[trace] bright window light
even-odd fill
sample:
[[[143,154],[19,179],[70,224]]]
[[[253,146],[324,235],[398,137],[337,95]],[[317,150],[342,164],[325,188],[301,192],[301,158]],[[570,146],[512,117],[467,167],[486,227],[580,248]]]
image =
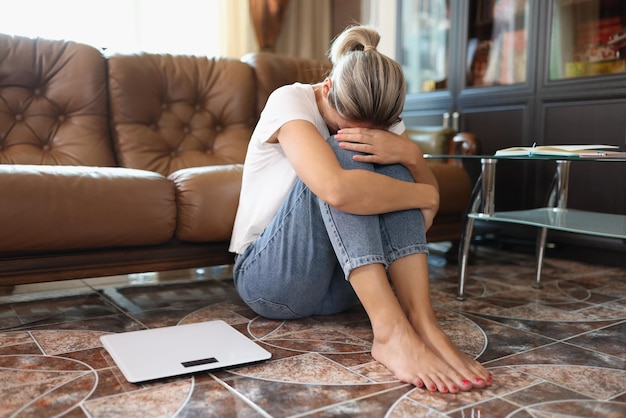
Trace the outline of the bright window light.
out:
[[[0,15],[0,32],[8,34],[51,39],[65,39],[87,44],[105,50],[107,54],[140,52],[203,55],[208,56],[219,55],[220,0],[23,0],[4,3]]]

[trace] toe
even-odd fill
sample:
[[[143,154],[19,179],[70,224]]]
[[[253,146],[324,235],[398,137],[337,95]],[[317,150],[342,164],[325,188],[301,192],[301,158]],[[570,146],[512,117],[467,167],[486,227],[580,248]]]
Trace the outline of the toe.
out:
[[[420,387],[422,387],[427,390],[432,392],[433,391],[437,391],[437,384],[431,377],[427,375],[424,375],[417,379],[424,384]]]
[[[461,391],[468,391],[472,389],[473,387],[471,380],[466,379],[461,380],[459,387]]]
[[[481,377],[477,377],[473,379],[472,383],[473,387],[478,388],[482,388],[486,386],[487,386],[487,381]]]

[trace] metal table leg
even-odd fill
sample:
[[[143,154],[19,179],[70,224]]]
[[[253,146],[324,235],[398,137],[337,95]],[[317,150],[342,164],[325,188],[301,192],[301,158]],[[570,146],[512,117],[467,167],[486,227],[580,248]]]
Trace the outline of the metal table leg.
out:
[[[475,218],[468,215],[477,213],[479,217],[489,217],[493,215],[495,202],[495,172],[497,160],[489,158],[481,159],[481,174],[474,187],[465,219],[465,225],[462,232],[461,241],[461,245],[459,249],[459,268],[458,273],[459,277],[457,297],[458,300],[465,300],[465,288],[469,251],[471,243]]]
[[[571,161],[563,160],[556,160],[557,165],[552,188],[549,192],[547,207],[554,207],[558,210],[563,210],[567,208],[570,165]],[[533,287],[538,288],[542,288],[541,279],[541,275],[547,237],[548,228],[540,228],[538,235],[536,247],[536,280]]]

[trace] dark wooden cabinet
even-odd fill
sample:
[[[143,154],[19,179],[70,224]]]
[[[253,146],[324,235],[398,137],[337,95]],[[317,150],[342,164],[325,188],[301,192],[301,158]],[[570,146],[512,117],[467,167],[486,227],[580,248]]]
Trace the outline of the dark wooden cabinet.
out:
[[[618,146],[624,139],[626,131],[626,100],[608,100],[599,98],[594,100],[577,100],[553,102],[539,101],[540,127],[545,138],[549,138],[550,144],[577,143],[605,143]],[[591,163],[581,161],[571,165],[570,180],[569,206],[578,209],[621,214],[626,214],[626,164],[609,162]],[[537,185],[545,184],[545,178],[549,175],[545,169]]]
[[[482,154],[490,154],[501,148],[519,145],[546,144],[607,144],[626,148],[626,2],[617,0],[444,0],[437,2],[421,0],[400,0],[398,11],[398,29],[397,56],[405,68],[409,85],[404,117],[407,125],[432,125],[442,123],[444,113],[457,116],[449,119],[461,130],[475,133],[482,142]],[[570,179],[569,207],[609,213],[626,214],[626,163],[572,163]],[[554,168],[551,163],[529,164],[521,162],[498,163],[496,205],[499,210],[532,208],[543,205]],[[446,6],[432,10],[434,3]]]

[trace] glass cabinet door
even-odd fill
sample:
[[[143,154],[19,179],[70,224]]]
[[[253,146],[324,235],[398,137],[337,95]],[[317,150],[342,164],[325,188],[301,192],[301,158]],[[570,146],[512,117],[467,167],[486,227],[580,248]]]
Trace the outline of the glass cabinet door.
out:
[[[527,76],[527,44],[529,23],[528,0],[469,0],[468,20],[466,76],[466,87],[473,87],[501,85],[508,85],[526,82]]]
[[[400,41],[401,61],[406,78],[408,94],[446,89],[448,84],[448,62],[450,19],[449,15],[450,5],[450,0],[401,0],[400,5],[401,32]]]
[[[620,0],[554,0],[552,4],[552,17],[550,37],[549,74],[550,80],[624,73],[626,69],[625,61],[626,55],[626,1]]]

